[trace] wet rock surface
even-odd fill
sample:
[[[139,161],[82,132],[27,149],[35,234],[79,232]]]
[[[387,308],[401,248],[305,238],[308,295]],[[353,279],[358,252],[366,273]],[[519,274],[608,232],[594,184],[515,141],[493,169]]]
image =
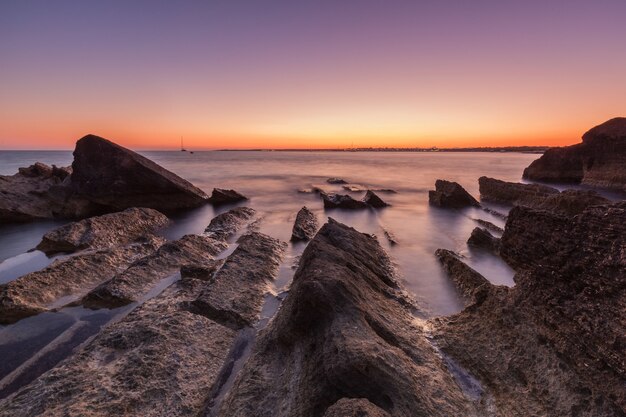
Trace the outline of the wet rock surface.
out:
[[[305,206],[300,209],[297,214],[292,231],[291,241],[306,241],[312,239],[316,233],[319,227],[317,217],[314,213]]]
[[[502,241],[503,256],[517,268],[514,288],[489,286],[481,301],[452,316],[433,320],[435,340],[443,350],[482,381],[492,393],[499,415],[514,416],[540,415],[563,416],[624,416],[626,408],[626,394],[623,383],[626,372],[623,329],[626,322],[626,202],[588,208],[579,215],[567,217],[559,214],[517,206],[511,211]],[[450,272],[456,283],[460,274]]]
[[[372,207],[377,208],[383,208],[389,206],[389,204],[384,201],[376,194],[372,191],[368,190],[363,198],[363,202]]]
[[[494,253],[498,253],[500,248],[500,239],[493,236],[488,230],[478,227],[473,229],[470,237],[467,242],[470,246],[477,248],[481,248]]]
[[[322,200],[323,200],[324,208],[329,209],[339,208],[346,209],[364,209],[368,207],[366,203],[362,201],[355,199],[348,195],[320,193]]]
[[[472,196],[458,183],[437,179],[435,185],[435,190],[429,191],[429,203],[439,207],[452,208],[477,207],[480,205],[476,199]]]
[[[110,279],[117,273],[129,266],[133,262],[152,252],[164,242],[161,238],[149,237],[140,242],[135,242],[125,246],[89,251],[66,258],[56,260],[49,266],[41,270],[30,273],[0,286],[0,324],[12,323],[26,317],[34,315],[51,308],[51,305],[64,297],[78,297],[92,287]]]
[[[231,189],[224,189],[214,188],[212,192],[211,196],[208,201],[212,204],[217,206],[222,205],[228,204],[232,204],[243,201],[248,199],[248,198],[236,191]]]
[[[253,209],[246,207],[238,207],[215,216],[205,230],[203,234],[218,240],[224,240],[233,235],[248,222],[252,220],[256,213]]]
[[[121,212],[98,216],[67,224],[45,234],[36,248],[49,255],[60,252],[73,252],[84,249],[94,249],[105,248],[125,244],[139,239],[143,236],[150,235],[160,228],[166,226],[169,222],[168,218],[156,210],[143,208],[131,208]]]
[[[142,156],[105,139],[94,135],[87,135],[76,143],[72,168],[49,167],[44,164],[39,163],[27,168],[21,168],[17,175],[9,176],[0,176],[0,222],[15,222],[51,218],[80,218],[122,210],[132,207],[145,207],[167,212],[180,209],[195,207],[205,204],[208,198],[205,193],[190,183]]]
[[[429,343],[405,304],[399,302],[401,295],[390,260],[374,238],[356,231],[331,219],[308,245],[303,254],[290,291],[276,317],[258,338],[250,358],[239,375],[219,412],[219,416],[298,416],[351,415],[341,413],[365,407],[370,415],[475,415],[475,406],[461,391],[440,357]]]
[[[591,129],[583,135],[581,143],[575,145],[548,149],[541,157],[530,164],[524,171],[523,177],[531,180],[561,183],[574,183],[626,191],[626,117],[617,117]]]

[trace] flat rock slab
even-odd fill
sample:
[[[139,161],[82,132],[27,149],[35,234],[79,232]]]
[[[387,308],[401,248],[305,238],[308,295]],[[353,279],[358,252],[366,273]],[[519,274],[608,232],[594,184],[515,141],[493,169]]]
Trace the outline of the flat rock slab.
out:
[[[205,230],[204,234],[217,240],[225,240],[232,236],[246,224],[252,220],[256,213],[256,211],[248,207],[238,207],[215,216]]]
[[[37,314],[48,309],[54,303],[63,297],[80,296],[94,286],[108,280],[137,260],[156,250],[163,242],[162,238],[149,237],[143,242],[139,242],[119,247],[85,252],[63,259],[56,260],[49,266],[41,270],[30,273],[0,286],[0,324],[11,323],[26,317]]]
[[[167,217],[156,210],[144,208],[130,208],[125,211],[93,217],[64,225],[45,234],[36,248],[49,255],[60,252],[65,252],[69,253],[85,249],[99,249],[122,245],[152,234],[158,229],[170,223]]]
[[[472,196],[458,183],[438,179],[435,183],[435,190],[429,191],[429,203],[435,206],[447,208],[453,208],[476,207],[480,206],[477,200]]]
[[[289,293],[274,319],[259,336],[250,357],[221,406],[218,415],[231,417],[248,416],[322,416],[326,413],[331,416],[346,409],[339,401],[345,398],[363,398],[371,416],[388,414],[394,416],[419,415],[447,416],[454,415],[474,415],[474,405],[464,396],[433,347],[429,343],[407,307],[399,301],[401,291],[395,278],[391,262],[375,238],[338,223],[331,219],[308,245],[303,254]]]
[[[185,265],[206,266],[213,264],[212,259],[228,246],[224,243],[205,236],[187,235],[178,240],[165,243],[155,252],[136,261],[125,270],[92,290],[80,300],[83,306],[90,308],[112,308],[126,305],[139,300],[153,286],[160,281],[177,272]]]
[[[195,313],[204,315],[234,329],[240,329],[246,326],[252,326],[259,318],[263,301],[263,294],[269,291],[271,282],[276,278],[286,245],[284,242],[259,233],[254,232],[241,237],[237,240],[238,245],[234,252],[227,258],[224,264],[216,273],[212,280],[212,284],[193,301],[189,305],[189,309]]]
[[[291,241],[307,241],[313,238],[319,227],[317,216],[309,209],[305,206],[300,209],[297,214],[292,231]]]

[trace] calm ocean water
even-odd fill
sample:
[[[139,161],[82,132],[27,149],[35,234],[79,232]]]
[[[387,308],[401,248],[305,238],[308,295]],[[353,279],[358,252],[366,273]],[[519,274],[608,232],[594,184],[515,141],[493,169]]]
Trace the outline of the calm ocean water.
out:
[[[447,314],[461,309],[460,300],[432,253],[438,248],[448,248],[464,254],[470,264],[496,284],[512,285],[513,272],[498,258],[486,253],[468,249],[466,241],[476,224],[473,218],[482,218],[502,226],[504,221],[479,209],[447,210],[429,207],[427,194],[438,178],[458,181],[473,195],[478,196],[478,177],[485,175],[509,181],[519,181],[523,170],[538,155],[515,153],[463,153],[269,152],[141,152],[146,156],[210,193],[212,187],[233,188],[250,197],[248,204],[262,214],[261,232],[288,241],[296,212],[304,205],[315,211],[322,223],[330,216],[363,232],[375,234],[393,258],[406,285],[433,315]],[[62,222],[38,222],[31,224],[4,226],[0,228],[0,281],[5,282],[29,271],[41,268],[50,262],[41,252],[27,252],[38,243],[43,233]],[[340,191],[342,187],[329,185],[324,181],[330,177],[340,177],[352,183],[375,188],[392,188],[398,194],[379,194],[393,206],[379,211],[361,211],[325,210],[317,195],[297,193],[298,189],[318,185],[330,191]],[[17,152],[0,152],[0,174],[14,174],[18,168],[38,161],[62,166],[71,164],[71,152]],[[216,212],[210,205],[177,216],[172,227],[165,231],[166,237],[174,239],[188,233],[201,233]],[[304,248],[303,244],[291,245],[276,289],[287,286],[293,273],[291,266]],[[399,244],[391,246],[383,236],[383,228],[396,235]],[[363,193],[352,193],[354,197],[360,198]]]

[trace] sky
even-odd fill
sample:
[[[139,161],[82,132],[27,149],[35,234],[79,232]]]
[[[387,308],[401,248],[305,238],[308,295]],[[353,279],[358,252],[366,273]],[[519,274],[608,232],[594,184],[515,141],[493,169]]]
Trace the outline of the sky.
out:
[[[579,142],[584,131],[613,117],[626,115],[626,0],[569,1],[337,0],[298,1],[292,0],[138,1],[0,0],[0,149],[72,149],[76,140],[90,132],[135,149],[176,149],[182,136],[188,149],[243,148],[329,148],[364,147],[565,145]]]

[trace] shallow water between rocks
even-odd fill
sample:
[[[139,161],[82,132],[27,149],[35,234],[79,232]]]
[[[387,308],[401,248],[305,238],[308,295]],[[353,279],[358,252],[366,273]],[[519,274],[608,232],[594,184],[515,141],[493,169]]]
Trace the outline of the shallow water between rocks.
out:
[[[316,213],[321,226],[330,216],[365,233],[375,234],[396,265],[398,273],[405,286],[416,298],[426,316],[447,315],[461,310],[462,302],[434,256],[434,251],[439,248],[452,249],[464,255],[468,263],[495,284],[513,285],[513,271],[499,258],[489,253],[468,248],[466,242],[473,228],[479,225],[473,219],[481,218],[502,227],[505,220],[480,209],[449,210],[428,206],[428,192],[439,178],[458,182],[478,198],[478,178],[484,175],[508,181],[520,181],[523,170],[538,154],[506,153],[304,152],[207,151],[191,154],[184,152],[140,152],[144,155],[210,193],[213,187],[235,189],[251,199],[242,204],[254,208],[262,219],[258,224],[258,231],[288,242],[297,211],[305,205]],[[120,309],[92,311],[77,307],[65,308],[26,319],[9,326],[0,326],[0,352],[14,352],[4,358],[0,374],[0,393],[11,384],[22,385],[8,376],[20,367],[33,366],[34,372],[25,372],[23,378],[30,379],[37,375],[37,359],[49,365],[57,358],[61,359],[76,346],[99,331],[101,326],[126,314],[137,304]],[[0,226],[0,284],[9,281],[29,272],[43,268],[54,260],[37,251],[28,251],[36,246],[45,232],[64,223],[57,221],[43,221],[28,224]],[[297,192],[315,186],[331,192],[342,192],[360,199],[366,191],[351,192],[325,182],[329,177],[337,177],[365,189],[390,189],[397,192],[382,191],[377,194],[392,206],[378,210],[325,210],[318,194]],[[307,244],[289,243],[272,295],[268,294],[259,327],[264,327],[279,307],[291,280],[299,257]],[[176,239],[190,233],[201,233],[214,215],[232,208],[228,206],[216,208],[208,206],[172,215],[172,224],[161,233],[168,239]],[[37,161],[65,166],[72,162],[71,152],[21,152],[0,152],[0,174],[11,175],[21,166],[27,166]],[[178,278],[173,276],[158,284],[146,298],[153,297]],[[255,334],[242,334],[243,351],[236,355],[246,355]],[[219,258],[225,257],[236,248],[235,237],[230,246]],[[391,244],[385,236],[384,230],[394,235],[398,244]],[[507,208],[490,206],[504,214]],[[222,393],[215,393],[218,402]],[[235,368],[242,366],[236,360]]]

